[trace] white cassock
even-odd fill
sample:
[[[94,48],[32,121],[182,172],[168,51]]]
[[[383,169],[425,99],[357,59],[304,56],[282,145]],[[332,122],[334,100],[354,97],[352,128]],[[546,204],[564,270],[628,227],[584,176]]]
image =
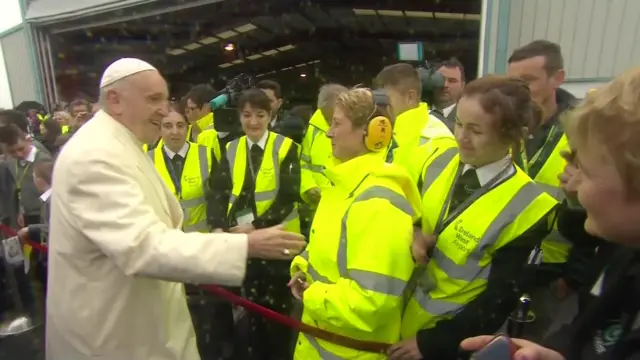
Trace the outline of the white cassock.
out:
[[[46,360],[199,360],[194,331],[181,281],[238,286],[243,281],[247,257],[247,235],[186,233],[181,232],[182,211],[175,197],[169,191],[132,133],[101,110],[71,138],[58,157],[54,172],[50,228],[46,334]]]

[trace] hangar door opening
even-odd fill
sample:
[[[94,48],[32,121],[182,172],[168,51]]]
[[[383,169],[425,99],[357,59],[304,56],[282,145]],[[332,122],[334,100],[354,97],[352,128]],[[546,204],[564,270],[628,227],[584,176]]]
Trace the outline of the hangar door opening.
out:
[[[282,84],[285,98],[291,105],[314,102],[318,87],[328,82],[336,82],[348,85],[369,84],[382,67],[401,61],[398,53],[399,43],[421,43],[420,53],[425,61],[440,61],[455,57],[464,64],[467,79],[476,77],[481,29],[481,0],[379,0],[271,0],[262,2],[251,0],[170,1],[145,2],[143,7],[83,17],[50,27],[55,76],[61,99],[66,100],[79,96],[96,98],[99,75],[110,62],[124,56],[139,57],[157,66],[170,82],[172,96],[181,97],[192,85],[209,82],[222,89],[226,80],[240,73],[276,80]]]

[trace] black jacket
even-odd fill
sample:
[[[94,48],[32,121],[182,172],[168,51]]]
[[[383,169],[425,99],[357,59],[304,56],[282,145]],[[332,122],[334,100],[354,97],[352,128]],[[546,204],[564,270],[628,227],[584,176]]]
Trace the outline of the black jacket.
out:
[[[590,360],[594,359],[613,360],[623,360],[640,359],[640,321],[638,316],[640,308],[640,251],[631,249],[616,245],[602,243],[596,257],[597,263],[605,265],[596,279],[586,289],[581,295],[582,308],[573,323],[564,327],[550,337],[544,345],[563,354],[567,360]]]
[[[580,310],[573,323],[564,327],[549,337],[544,345],[560,352],[569,360],[609,359],[613,360],[640,359],[640,321],[637,320],[640,307],[640,251],[623,247],[588,234],[584,229],[586,212],[567,209],[566,201],[559,210],[558,229],[565,237],[574,243],[574,251],[583,254],[582,258],[573,261],[574,272],[580,276],[579,281],[586,285],[579,289]]]
[[[289,112],[280,112],[277,119],[275,123],[269,130],[282,135],[290,138],[298,144],[301,144],[307,127],[307,125],[302,117],[296,114]]]

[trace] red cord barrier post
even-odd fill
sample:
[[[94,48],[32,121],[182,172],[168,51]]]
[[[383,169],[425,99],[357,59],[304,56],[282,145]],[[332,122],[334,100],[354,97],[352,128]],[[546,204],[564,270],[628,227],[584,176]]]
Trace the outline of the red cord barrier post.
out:
[[[391,345],[384,343],[360,340],[351,338],[309,325],[287,316],[283,315],[263,306],[250,301],[221,287],[213,285],[200,285],[200,287],[211,293],[221,297],[235,305],[240,306],[248,310],[259,314],[267,319],[281,324],[294,330],[299,331],[320,339],[336,344],[361,351],[377,353],[386,353]],[[35,250],[46,253],[48,250],[47,246],[26,238],[25,242]],[[17,232],[1,223],[0,229],[5,236],[10,237],[17,236]]]

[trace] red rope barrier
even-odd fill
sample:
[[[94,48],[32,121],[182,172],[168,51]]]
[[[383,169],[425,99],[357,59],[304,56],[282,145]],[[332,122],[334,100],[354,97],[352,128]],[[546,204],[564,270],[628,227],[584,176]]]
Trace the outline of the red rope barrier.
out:
[[[310,335],[317,338],[336,344],[358,350],[377,353],[385,353],[391,345],[378,342],[364,341],[351,338],[309,325],[297,320],[250,301],[219,286],[213,285],[200,285],[200,287],[211,293],[221,297],[235,305],[237,305],[287,327]],[[27,239],[23,241],[36,250],[44,253],[48,252],[47,246],[31,240]],[[10,237],[17,236],[17,232],[1,223],[0,230],[6,236]]]

